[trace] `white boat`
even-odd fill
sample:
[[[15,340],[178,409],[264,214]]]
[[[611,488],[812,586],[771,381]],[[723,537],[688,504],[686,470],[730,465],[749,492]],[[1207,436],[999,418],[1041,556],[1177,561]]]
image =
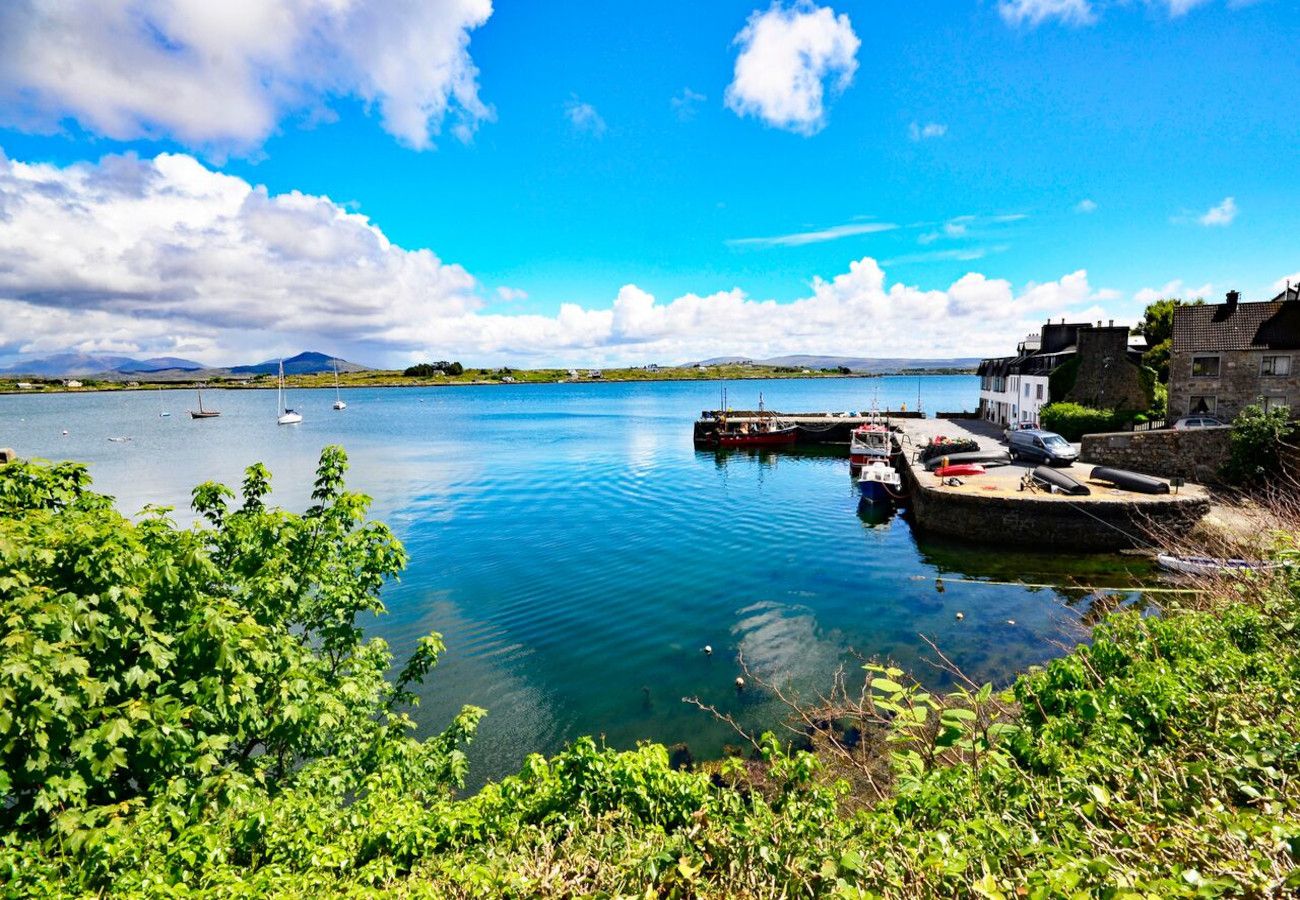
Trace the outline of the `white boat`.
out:
[[[347,404],[341,399],[338,375],[337,357],[333,360],[336,392],[336,400],[333,404],[333,409],[337,411],[347,409]]]
[[[277,425],[299,424],[303,421],[302,415],[285,406],[284,395],[285,389],[283,363],[281,358],[279,366],[278,389],[278,409],[280,414],[277,419]]]
[[[857,485],[863,500],[872,503],[888,503],[902,495],[901,476],[897,470],[886,461],[876,460],[862,466],[857,476]]]
[[[887,426],[874,421],[860,426],[852,432],[850,444],[850,462],[853,467],[863,466],[876,461],[888,461],[892,451],[892,437]]]
[[[160,417],[170,417],[170,412],[166,410],[163,406],[163,399],[162,394],[163,390],[160,386],[158,389],[160,396]]]
[[[1255,572],[1270,572],[1280,567],[1282,563],[1267,561],[1253,561],[1241,559],[1226,559],[1201,556],[1187,556],[1167,554],[1157,554],[1157,563],[1166,570],[1190,575],[1206,575],[1228,573]]]

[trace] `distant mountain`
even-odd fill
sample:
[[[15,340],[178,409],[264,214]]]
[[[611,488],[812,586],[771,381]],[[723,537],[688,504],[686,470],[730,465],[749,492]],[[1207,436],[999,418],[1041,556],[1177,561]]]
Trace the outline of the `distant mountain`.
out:
[[[283,360],[285,374],[312,374],[333,371],[335,357],[312,351],[308,351]],[[274,359],[256,364],[231,367],[230,371],[235,374],[278,374],[280,359]],[[340,372],[355,372],[368,371],[368,367],[338,359],[338,368]]]
[[[202,363],[175,357],[157,357],[139,361],[132,361],[125,365],[118,366],[113,370],[125,374],[132,374],[149,373],[167,370],[194,371],[206,368]]]
[[[719,357],[708,359],[692,365],[721,365],[745,362],[767,366],[778,366],[810,369],[815,371],[820,369],[846,367],[856,373],[875,374],[895,373],[905,370],[928,369],[973,368],[979,364],[979,358],[953,358],[931,359],[905,358],[869,358],[809,355],[790,355],[758,360],[737,356]]]
[[[63,353],[39,359],[28,360],[0,370],[0,373],[9,374],[51,377],[64,376],[84,376],[113,370],[137,362],[129,357],[99,354]]]

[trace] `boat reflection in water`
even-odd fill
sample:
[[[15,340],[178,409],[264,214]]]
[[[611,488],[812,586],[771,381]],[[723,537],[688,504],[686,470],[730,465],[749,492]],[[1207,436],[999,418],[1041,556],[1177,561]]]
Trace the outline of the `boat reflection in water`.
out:
[[[859,502],[857,508],[857,515],[864,525],[870,528],[876,528],[889,525],[894,518],[897,510],[893,504],[873,502],[863,497]]]

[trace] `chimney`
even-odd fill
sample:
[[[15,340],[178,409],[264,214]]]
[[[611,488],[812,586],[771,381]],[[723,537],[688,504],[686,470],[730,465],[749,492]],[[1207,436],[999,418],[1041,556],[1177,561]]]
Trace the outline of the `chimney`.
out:
[[[1108,323],[1108,327],[1114,328],[1114,321],[1112,318]]]
[[[1227,292],[1226,298],[1229,308],[1235,308],[1240,298],[1240,293],[1234,289]]]

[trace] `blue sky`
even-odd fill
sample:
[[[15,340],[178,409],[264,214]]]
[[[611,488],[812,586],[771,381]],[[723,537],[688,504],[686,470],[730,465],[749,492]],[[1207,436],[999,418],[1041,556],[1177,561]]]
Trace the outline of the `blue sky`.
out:
[[[437,352],[493,362],[677,361],[713,352],[947,356],[994,352],[1048,314],[1131,319],[1153,293],[1240,290],[1258,300],[1300,270],[1300,13],[1293,2],[1019,0],[1000,2],[814,3],[693,2],[565,4],[448,0],[403,22],[402,6],[358,1],[338,46],[288,43],[279,48],[234,26],[223,47],[251,59],[248,85],[223,66],[172,60],[203,39],[184,2],[156,2],[138,53],[125,41],[87,45],[76,21],[0,12],[0,48],[19,60],[0,65],[0,147],[10,162],[10,209],[44,180],[67,184],[73,170],[121,153],[148,170],[159,153],[193,156],[205,170],[265,188],[272,204],[292,192],[332,201],[312,215],[358,214],[402,253],[427,250],[442,268],[415,276],[401,259],[378,281],[365,281],[374,263],[345,239],[330,264],[305,268],[280,244],[270,249],[241,222],[223,220],[224,260],[278,291],[252,300],[204,266],[131,268],[95,277],[51,251],[29,246],[32,230],[70,227],[53,208],[0,234],[0,248],[38,258],[28,271],[0,279],[0,300],[22,305],[0,328],[0,355],[32,354],[68,347],[193,354],[213,362],[341,340],[340,350],[391,364]],[[188,110],[161,91],[140,100],[134,84],[59,83],[42,74],[51,30],[62,28],[68,46],[195,94]],[[422,97],[431,147],[392,109],[414,91]],[[161,217],[132,247],[177,229],[162,192],[148,201]],[[822,91],[821,115],[809,115],[800,84]],[[346,44],[355,33],[378,34],[368,54]],[[356,275],[357,302],[330,288]],[[791,45],[814,58],[811,70],[787,59]],[[388,290],[406,294],[386,313],[376,312]],[[82,262],[123,250],[89,245]],[[148,57],[148,39],[168,49],[161,62]],[[12,176],[13,164],[38,167],[43,175]],[[670,310],[676,299],[694,295],[703,302]]]

